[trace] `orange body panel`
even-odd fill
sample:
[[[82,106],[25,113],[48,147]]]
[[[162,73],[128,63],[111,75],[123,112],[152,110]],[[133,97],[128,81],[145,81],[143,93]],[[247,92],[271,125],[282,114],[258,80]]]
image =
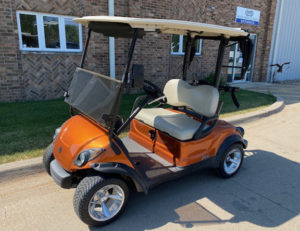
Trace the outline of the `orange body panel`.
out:
[[[91,163],[108,162],[122,163],[132,168],[134,168],[122,150],[120,155],[116,155],[109,145],[109,140],[107,132],[105,128],[83,116],[78,115],[72,117],[64,123],[58,136],[54,142],[53,152],[56,160],[60,163],[63,168],[69,172],[73,172],[80,169],[89,169]],[[228,136],[236,134],[240,135],[234,126],[224,121],[218,121],[214,130],[206,137],[198,140],[184,141],[177,140],[166,133],[162,132],[135,119],[131,121],[129,136],[138,143],[170,162],[177,166],[186,166],[194,164],[216,155],[219,148],[223,142]],[[74,161],[81,151],[92,148],[101,148],[106,150],[99,157],[82,167],[74,166]],[[156,134],[153,140],[150,135],[150,129]]]
[[[156,136],[154,140],[150,139],[149,130],[153,130],[155,129],[135,119],[131,123],[130,132],[129,134],[130,138],[134,140],[143,146],[170,162],[177,166],[187,166],[201,161],[216,155],[218,150],[222,143],[228,136],[236,134],[240,135],[236,130],[234,126],[224,121],[218,121],[216,126],[214,130],[209,135],[204,138],[198,140],[186,141],[181,141],[176,139],[161,131],[155,130]]]
[[[109,145],[109,140],[107,130],[99,125],[79,115],[76,115],[67,120],[63,126],[62,125],[61,131],[56,139],[53,144],[54,144],[53,152],[56,160],[59,162],[64,169],[71,172],[75,171],[79,169],[86,169],[90,168],[90,163],[98,162],[112,162],[121,163],[133,168],[132,164],[130,162],[126,156],[121,150],[121,155],[116,155]],[[91,148],[102,148],[106,150],[99,157],[80,168],[73,163],[75,159],[81,151]]]
[[[135,119],[133,119],[130,124],[130,128],[129,137],[137,142],[149,150],[152,150],[150,151],[154,152],[154,143],[152,139],[151,140],[149,131],[151,130],[155,131],[156,130],[152,127],[143,123],[142,123]]]

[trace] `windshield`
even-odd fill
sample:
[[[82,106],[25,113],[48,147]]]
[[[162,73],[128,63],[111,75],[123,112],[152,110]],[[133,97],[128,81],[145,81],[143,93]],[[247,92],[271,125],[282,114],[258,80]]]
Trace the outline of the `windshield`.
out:
[[[90,71],[81,68],[77,68],[75,72],[66,96],[65,101],[74,108],[109,129],[111,125],[110,118],[118,112],[117,103],[120,98],[121,81],[113,79],[109,77]]]

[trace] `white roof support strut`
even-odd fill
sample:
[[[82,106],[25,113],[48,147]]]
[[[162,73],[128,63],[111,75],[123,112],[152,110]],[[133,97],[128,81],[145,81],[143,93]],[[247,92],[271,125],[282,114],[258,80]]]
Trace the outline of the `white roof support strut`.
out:
[[[110,75],[112,78],[116,78],[115,71],[115,38],[113,37],[109,37],[109,59],[110,71]],[[114,16],[114,0],[108,0],[108,15],[110,16]]]

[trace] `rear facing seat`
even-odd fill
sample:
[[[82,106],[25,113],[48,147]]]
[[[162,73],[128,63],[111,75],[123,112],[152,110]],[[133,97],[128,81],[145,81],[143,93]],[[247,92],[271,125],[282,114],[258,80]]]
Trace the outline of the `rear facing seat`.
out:
[[[219,98],[219,94],[217,89],[211,86],[205,85],[193,86],[182,80],[177,79],[173,79],[168,81],[164,89],[164,93],[167,99],[168,104],[176,107],[181,106],[185,106],[193,110],[197,113],[209,117],[215,115],[217,109]],[[175,112],[161,108],[144,108],[137,114],[136,119],[146,124],[166,133],[175,138],[183,141],[192,139],[202,123],[182,113]]]

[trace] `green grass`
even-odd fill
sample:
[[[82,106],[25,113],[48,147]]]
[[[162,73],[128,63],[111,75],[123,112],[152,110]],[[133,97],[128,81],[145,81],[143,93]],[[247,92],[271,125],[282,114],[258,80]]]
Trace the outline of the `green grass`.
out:
[[[273,95],[269,94],[265,94],[251,91],[244,90],[240,90],[240,91],[236,93],[237,98],[240,104],[240,108],[236,108],[232,101],[231,94],[222,92],[220,97],[223,102],[223,106],[221,111],[221,115],[224,116],[246,112],[261,108],[261,106],[266,106],[270,105],[276,101],[276,99]]]
[[[52,141],[52,137],[56,128],[60,126],[63,122],[69,118],[69,106],[61,99],[55,100],[26,102],[4,103],[0,103],[0,164],[18,160],[21,160],[41,156],[46,146]],[[236,94],[242,107],[237,110],[233,104],[229,93],[221,93],[221,99],[224,103],[221,113],[223,116],[230,115],[234,113],[240,113],[270,105],[275,101],[275,96],[242,90]],[[135,99],[138,95],[135,94],[131,95],[128,94],[123,96],[122,103],[120,109],[120,113],[123,118],[127,118],[131,112],[131,108]]]

